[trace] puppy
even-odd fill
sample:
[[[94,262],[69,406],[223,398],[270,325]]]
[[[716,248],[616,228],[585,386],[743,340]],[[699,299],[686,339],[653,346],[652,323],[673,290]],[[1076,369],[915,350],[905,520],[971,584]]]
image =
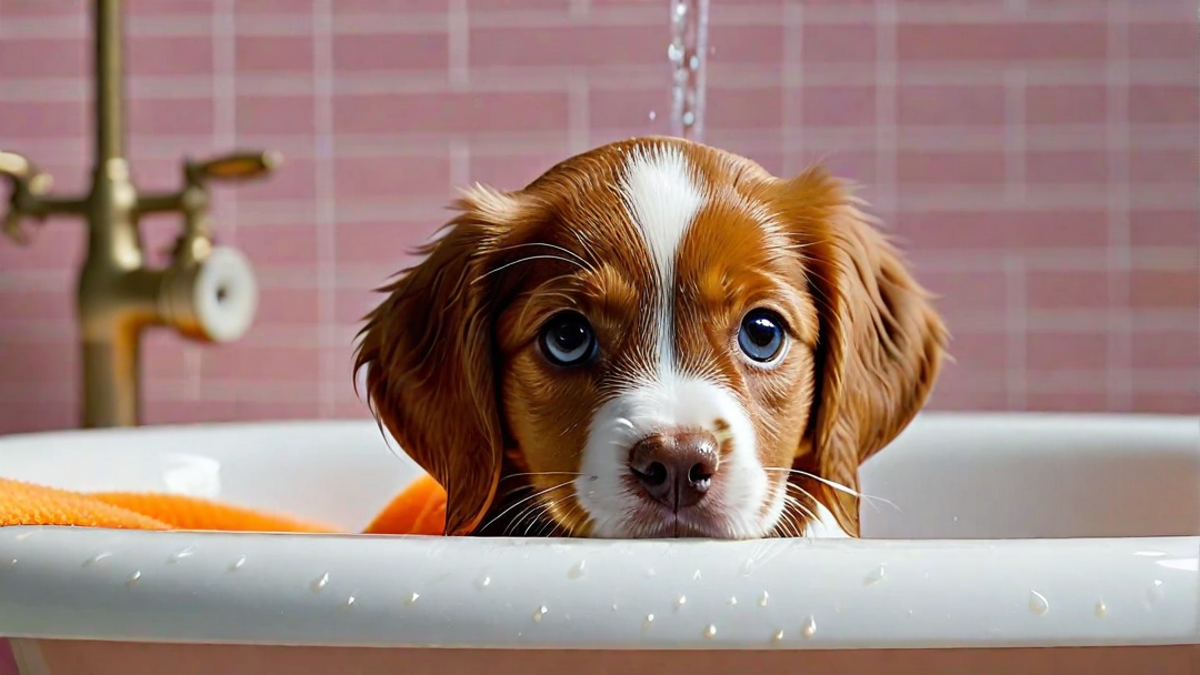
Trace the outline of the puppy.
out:
[[[740,539],[776,536],[858,537],[858,466],[902,431],[925,402],[939,372],[948,337],[943,322],[895,249],[875,230],[846,185],[817,167],[789,180],[774,177],[750,159],[675,138],[644,137],[606,145],[561,162],[523,189],[506,193],[479,186],[465,192],[444,236],[420,250],[425,259],[382,290],[388,297],[364,319],[354,369],[366,369],[366,390],[373,411],[407,453],[448,491],[446,534],[541,535],[620,538],[685,537]]]

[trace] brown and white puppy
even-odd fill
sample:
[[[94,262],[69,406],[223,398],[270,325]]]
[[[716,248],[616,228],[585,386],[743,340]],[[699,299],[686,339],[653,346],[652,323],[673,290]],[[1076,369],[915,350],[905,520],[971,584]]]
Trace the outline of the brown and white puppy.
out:
[[[466,192],[445,235],[423,249],[424,260],[384,289],[389,295],[367,318],[356,357],[356,371],[365,367],[368,396],[378,417],[408,454],[448,490],[446,534],[532,534],[632,538],[692,536],[737,539],[777,536],[858,536],[858,466],[902,431],[927,399],[939,371],[948,332],[899,255],[861,212],[849,189],[820,168],[788,180],[778,179],[745,158],[681,139],[646,137],[606,145],[562,162],[521,190],[505,193],[478,186]]]

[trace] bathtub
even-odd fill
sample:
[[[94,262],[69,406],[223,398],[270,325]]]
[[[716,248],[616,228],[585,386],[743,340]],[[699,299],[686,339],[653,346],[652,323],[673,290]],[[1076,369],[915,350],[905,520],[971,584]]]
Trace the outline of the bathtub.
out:
[[[0,529],[0,637],[0,673],[28,675],[75,673],[454,673],[606,672],[723,673],[734,669],[815,673],[893,672],[1060,673],[1200,672],[1200,421],[1197,417],[930,413],[922,414],[897,440],[863,467],[863,490],[876,498],[862,508],[863,540],[670,541],[504,540],[18,528]],[[359,528],[419,472],[369,420],[204,425],[34,434],[0,438],[0,475],[74,489],[152,490],[214,498]]]

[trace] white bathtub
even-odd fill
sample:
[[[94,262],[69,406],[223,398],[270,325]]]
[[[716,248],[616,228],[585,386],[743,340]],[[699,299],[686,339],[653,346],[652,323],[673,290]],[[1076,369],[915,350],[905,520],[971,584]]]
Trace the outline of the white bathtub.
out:
[[[0,530],[0,636],[9,636],[19,673],[343,673],[347,672],[594,673],[651,667],[657,673],[766,669],[808,673],[979,672],[1200,672],[1200,419],[1195,417],[926,414],[864,468],[863,491],[896,505],[863,506],[864,540],[668,541],[502,540],[11,528]],[[315,518],[356,530],[419,472],[387,446],[371,421],[208,425],[38,434],[0,438],[0,475],[74,489],[155,490],[208,497]]]

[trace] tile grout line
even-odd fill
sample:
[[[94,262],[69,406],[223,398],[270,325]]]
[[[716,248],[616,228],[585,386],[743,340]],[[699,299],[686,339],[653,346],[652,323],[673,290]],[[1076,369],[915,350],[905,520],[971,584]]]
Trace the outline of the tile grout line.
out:
[[[336,263],[336,211],[335,180],[333,164],[334,150],[332,75],[333,67],[332,42],[332,0],[314,0],[312,34],[314,60],[313,64],[315,140],[315,195],[317,235],[317,273],[319,330],[322,344],[333,342],[335,333],[337,276]],[[332,376],[336,369],[333,349],[320,349],[318,357],[319,416],[325,418],[334,415],[337,398]]]
[[[451,80],[441,69],[405,70],[380,69],[342,73],[338,78],[338,95],[355,96],[381,96],[432,94],[463,90],[462,84]],[[514,66],[475,67],[470,91],[505,93],[561,92],[579,68],[571,66]],[[0,77],[6,101],[29,103],[76,103],[89,96],[89,81],[83,76]],[[950,86],[999,85],[1003,80],[995,76],[1008,65],[1001,61],[946,67],[931,63],[908,62],[904,71],[906,85]],[[208,77],[135,75],[130,78],[130,99],[199,99],[212,92]],[[865,61],[810,69],[805,75],[806,84],[850,86],[897,85],[896,79],[871,69],[872,62]],[[1140,84],[1168,87],[1194,86],[1194,64],[1183,59],[1129,60],[1128,67]],[[309,71],[280,71],[269,73],[243,73],[240,79],[260,98],[289,97],[311,94]],[[776,87],[780,78],[760,64],[741,66],[726,65],[709,74],[708,87],[729,90]],[[593,68],[589,75],[597,89],[621,90],[633,83],[646,87],[662,77],[654,63]],[[1105,76],[1069,63],[1044,62],[1026,76],[1030,84],[1050,86],[1059,85],[1105,86]],[[464,56],[455,56],[456,62],[466,61]]]
[[[233,0],[220,0],[213,8],[211,29],[213,68],[212,91],[214,116],[213,139],[214,151],[222,153],[232,151],[237,142],[236,108],[236,20]],[[222,191],[219,196],[223,213],[227,218],[213,224],[214,240],[218,242],[223,239],[236,247],[238,240],[238,197],[236,189]],[[204,384],[203,369],[205,346],[189,343],[184,350],[185,366],[189,373],[189,392],[191,400],[198,401],[203,399]]]
[[[470,85],[470,56],[469,51],[470,29],[470,15],[467,7],[466,0],[450,0],[446,14],[446,20],[449,79],[450,89],[467,89]]]
[[[339,134],[339,157],[351,158],[440,154],[444,149],[446,140],[461,136],[454,133],[433,133],[416,136],[378,133],[360,134],[350,132]],[[1128,139],[1106,143],[1103,137],[1106,125],[1027,125],[1024,136],[1034,138],[1040,151],[1069,150],[1104,152],[1109,149],[1121,149],[1120,144],[1128,145]],[[1002,149],[991,129],[954,128],[954,141],[947,139],[944,127],[909,127],[897,149],[920,151],[937,150],[962,150],[994,152]],[[492,136],[476,136],[471,140],[481,156],[506,157],[527,152],[539,152],[560,146],[560,140],[552,135],[521,135],[498,132]],[[1172,150],[1195,140],[1194,125],[1163,124],[1159,125],[1134,125],[1138,132],[1137,149]],[[21,146],[47,163],[80,163],[85,161],[79,150],[83,135],[51,138],[26,138]],[[875,148],[873,144],[847,145],[830,137],[858,138],[873,131],[874,126],[818,126],[810,128],[806,144],[822,150],[867,151]],[[177,160],[179,146],[209,142],[209,135],[155,136],[139,135],[139,154],[140,159]],[[312,151],[297,144],[312,144],[312,135],[260,135],[254,137],[261,142],[291,147],[291,156],[312,158]],[[778,147],[778,142],[766,133],[724,134],[725,141],[767,150]],[[1179,182],[1177,186],[1186,186],[1193,194],[1191,182]],[[1095,185],[1106,188],[1107,181]]]
[[[875,127],[876,177],[876,212],[890,222],[889,229],[896,230],[896,215],[900,210],[897,173],[899,124],[897,106],[897,89],[898,53],[897,38],[898,10],[896,4],[890,0],[883,0],[876,5],[876,38]]]
[[[590,89],[586,75],[572,77],[570,84],[568,98],[568,111],[567,130],[569,151],[574,154],[583,152],[589,148],[590,138],[590,116],[589,111]]]
[[[1006,308],[1006,324],[1004,329],[1006,341],[1006,355],[1008,363],[1005,373],[1005,383],[1006,403],[1009,410],[1021,411],[1027,408],[1028,373],[1027,348],[1029,328],[1028,323],[1028,299],[1026,273],[1024,261],[1019,254],[1011,253],[1004,257]]]
[[[1109,0],[1107,4],[1108,50],[1106,69],[1107,107],[1106,144],[1108,148],[1109,181],[1106,204],[1110,259],[1107,282],[1111,312],[1111,320],[1107,359],[1110,376],[1107,387],[1107,400],[1109,411],[1129,411],[1133,405],[1132,388],[1132,341],[1130,291],[1132,268],[1131,261],[1129,143],[1129,120],[1128,13],[1127,0]]]
[[[1015,205],[1024,205],[1027,197],[1026,164],[1026,72],[1024,67],[1006,70],[1005,75],[1005,140],[1004,144],[1005,156],[1005,198]]]
[[[1007,0],[1008,8],[983,7],[947,12],[940,3],[912,4],[897,23],[943,26],[970,25],[995,25],[1013,21],[1013,11],[1022,13],[1017,20],[1067,24],[1095,18],[1088,8],[1055,7],[1051,4],[1029,5],[1026,0]],[[551,28],[569,25],[578,19],[578,11],[585,7],[590,23],[607,26],[644,26],[656,11],[645,7],[593,8],[586,0],[571,0],[567,11],[533,9],[474,12],[478,26],[492,28]],[[393,13],[365,12],[340,16],[331,24],[341,34],[378,34],[384,32],[414,34],[439,32],[444,25],[442,12]],[[13,35],[46,39],[78,37],[84,30],[76,17],[58,19],[36,17],[8,19],[0,26],[0,39]],[[133,17],[129,23],[131,34],[136,36],[193,37],[203,33],[197,26],[198,14],[181,14],[170,17]],[[870,19],[870,8],[851,3],[815,4],[807,22],[816,25],[840,25],[861,23]],[[307,25],[301,20],[282,21],[279,15],[247,17],[244,34],[271,36],[306,35]],[[780,23],[778,8],[764,5],[744,8],[738,15],[724,15],[721,24],[740,26],[775,26]],[[1146,3],[1132,19],[1138,23],[1161,23],[1186,18],[1171,7]]]
[[[803,111],[805,71],[803,59],[803,30],[804,26],[803,5],[789,3],[784,6],[784,24],[782,40],[782,64],[783,68],[781,100],[783,159],[783,172],[789,177],[800,172],[802,167],[796,165],[798,160],[802,162],[805,149],[803,126]],[[791,92],[796,91],[799,99],[798,104]]]
[[[453,188],[467,187],[471,177],[471,154],[469,142],[464,139],[455,139],[450,142],[450,181]]]
[[[1003,258],[1006,293],[1006,317],[1005,334],[1007,367],[1005,373],[1005,405],[1008,410],[1021,411],[1028,409],[1028,298],[1026,265],[1022,255],[1010,253]],[[1022,207],[1026,204],[1027,190],[1025,171],[1025,111],[1026,75],[1025,68],[1007,68],[1004,73],[1004,157],[1005,163],[1004,200],[1014,206]]]

